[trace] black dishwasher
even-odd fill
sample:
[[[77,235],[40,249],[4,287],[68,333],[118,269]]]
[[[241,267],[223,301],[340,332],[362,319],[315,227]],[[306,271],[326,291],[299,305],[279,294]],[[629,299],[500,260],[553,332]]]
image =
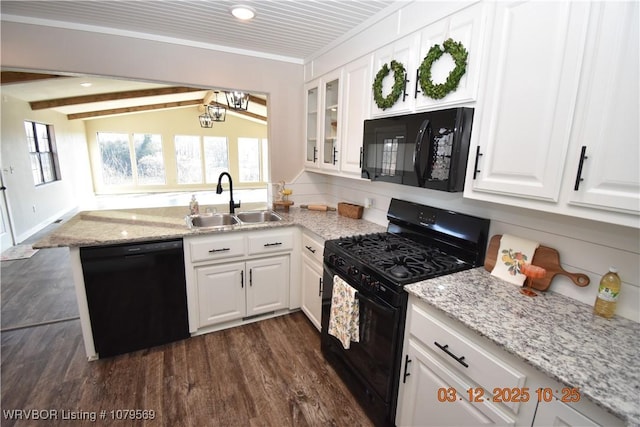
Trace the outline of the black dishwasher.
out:
[[[154,346],[182,339],[189,337],[183,245],[182,240],[172,240],[86,248],[80,248],[80,252],[91,324],[96,352],[101,357],[111,356]]]

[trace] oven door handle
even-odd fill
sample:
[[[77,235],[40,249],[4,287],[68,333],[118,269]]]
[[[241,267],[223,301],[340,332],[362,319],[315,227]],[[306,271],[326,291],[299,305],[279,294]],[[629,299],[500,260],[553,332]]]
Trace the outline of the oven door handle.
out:
[[[413,161],[414,170],[416,174],[419,187],[424,187],[424,182],[422,166],[422,160],[424,147],[423,146],[425,138],[425,134],[427,134],[427,140],[429,144],[432,139],[432,131],[430,122],[428,119],[423,121],[418,132],[417,132],[414,152]]]

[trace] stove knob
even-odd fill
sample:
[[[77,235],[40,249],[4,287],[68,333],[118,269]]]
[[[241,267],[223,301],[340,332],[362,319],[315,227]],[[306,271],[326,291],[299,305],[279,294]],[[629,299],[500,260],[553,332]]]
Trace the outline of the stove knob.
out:
[[[359,270],[354,266],[350,266],[347,271],[349,272],[347,273],[353,276],[357,277],[359,273]]]
[[[345,260],[339,257],[337,257],[336,264],[337,266],[341,267],[345,265]]]
[[[380,287],[380,282],[378,281],[371,281],[370,283],[370,287],[373,291],[377,291]]]

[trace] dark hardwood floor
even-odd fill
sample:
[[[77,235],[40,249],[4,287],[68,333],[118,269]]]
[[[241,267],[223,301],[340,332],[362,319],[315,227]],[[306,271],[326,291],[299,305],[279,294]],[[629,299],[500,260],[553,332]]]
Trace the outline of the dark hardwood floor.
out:
[[[68,306],[76,309],[73,287],[64,287],[72,281],[62,270],[70,269],[62,249],[44,249],[12,270],[2,262],[2,324],[4,330],[6,309],[9,323],[22,326],[1,332],[1,380],[2,426],[100,426],[104,425],[127,426],[367,426],[371,424],[344,384],[324,359],[320,351],[320,335],[301,312],[103,360],[86,362],[79,320],[63,320],[72,314]],[[57,410],[57,419],[45,421],[9,420],[7,410]],[[125,414],[114,410],[153,410],[154,420],[116,420],[112,416]],[[98,421],[67,419],[73,414],[83,417],[81,412],[95,412]],[[47,283],[54,285],[56,298],[44,298],[40,293],[47,293]],[[74,296],[72,305],[64,295],[69,292]],[[31,309],[31,302],[37,302],[38,309]],[[52,279],[41,282],[33,277]]]

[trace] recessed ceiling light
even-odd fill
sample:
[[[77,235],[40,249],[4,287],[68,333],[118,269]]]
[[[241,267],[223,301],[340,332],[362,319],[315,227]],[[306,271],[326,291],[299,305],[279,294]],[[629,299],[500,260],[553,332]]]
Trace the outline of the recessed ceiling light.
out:
[[[238,19],[243,20],[252,20],[255,16],[255,10],[251,7],[243,5],[238,5],[231,8],[231,14]]]
[[[92,83],[88,82],[82,82],[84,83],[79,84],[83,87],[87,88],[92,86]]]

